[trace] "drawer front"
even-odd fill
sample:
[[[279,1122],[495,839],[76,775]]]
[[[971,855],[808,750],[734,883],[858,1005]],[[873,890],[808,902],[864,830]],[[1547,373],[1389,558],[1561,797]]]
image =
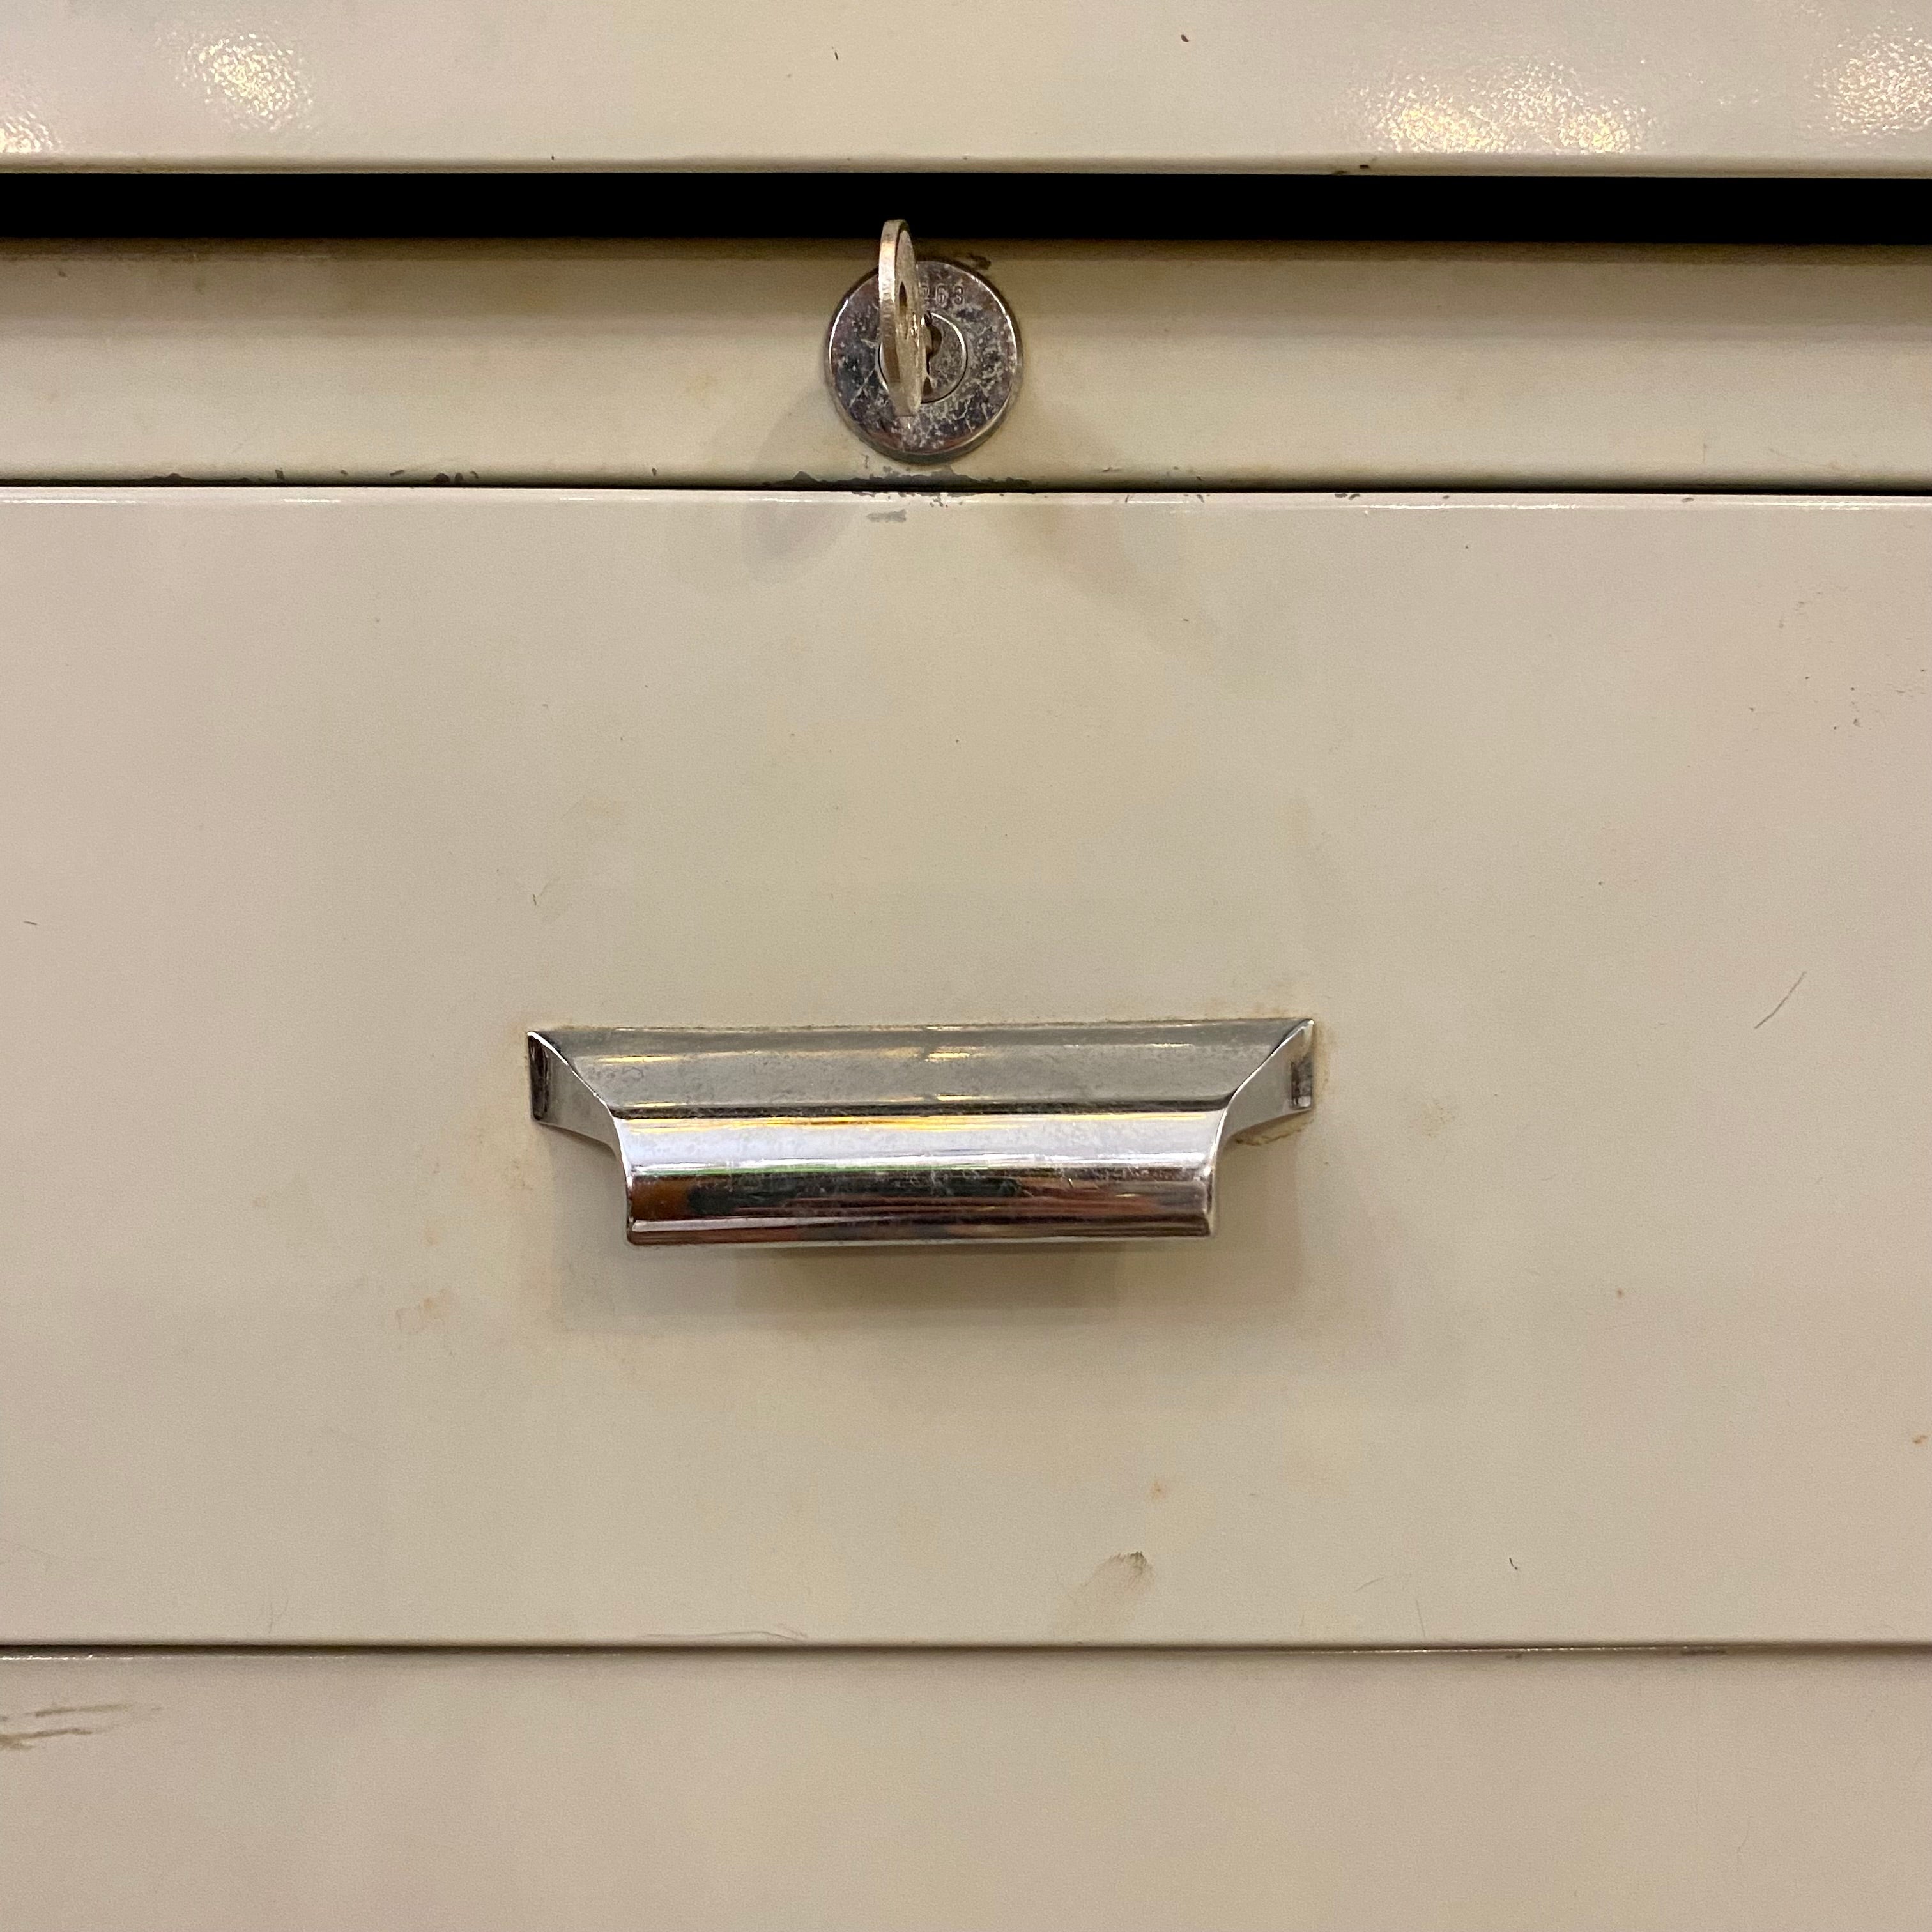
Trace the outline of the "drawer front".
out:
[[[1923,171],[1932,161],[1932,47],[1910,11],[1863,0],[1765,8],[1744,0],[1522,11],[1468,0],[1401,0],[1369,9],[1340,0],[1228,0],[1207,10],[1140,0],[1107,8],[984,0],[971,9],[890,8],[880,0],[723,0],[700,10],[627,5],[623,0],[282,0],[274,9],[109,8],[15,0],[0,34],[0,159],[13,165],[772,169],[1126,167],[1308,170],[1563,166],[1567,170]],[[944,76],[939,86],[908,89],[911,74]]]
[[[1206,1924],[1226,1932],[1466,1932],[1810,1928],[1922,1932],[1932,1878],[1931,1660],[1923,1658],[1564,1658],[958,1655],[194,1657],[0,1660],[0,1772],[10,1843],[0,1866],[0,1919],[34,1932],[335,1932],[346,1926],[463,1927],[468,1932],[626,1932],[655,1924],[722,1932],[791,1926],[1150,1932]]]
[[[0,496],[0,575],[16,643],[0,741],[5,1064],[0,1611],[10,1640],[1505,1642],[1932,1639],[1932,1046],[1922,994],[1932,960],[1932,507],[1916,500],[16,490]],[[529,1120],[523,1039],[531,1026],[775,1026],[1222,1016],[1312,1013],[1322,1028],[1318,1106],[1298,1136],[1226,1154],[1220,1232],[1210,1242],[1089,1251],[780,1254],[628,1249],[614,1162]]]
[[[1122,489],[1370,488],[1926,490],[1932,483],[1932,249],[1345,247],[950,242],[935,250],[982,264],[1020,320],[1026,370],[1019,399],[994,436],[947,467],[948,478]],[[0,414],[8,475],[62,482],[612,484],[761,486],[932,480],[862,442],[828,402],[818,363],[829,320],[867,262],[863,243],[0,244]]]

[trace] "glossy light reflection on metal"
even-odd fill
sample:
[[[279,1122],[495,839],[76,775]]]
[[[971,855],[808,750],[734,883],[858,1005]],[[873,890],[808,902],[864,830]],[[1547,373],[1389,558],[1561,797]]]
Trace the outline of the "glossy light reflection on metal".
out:
[[[922,1243],[1204,1236],[1214,1232],[1217,1158],[1228,1139],[1270,1137],[1312,1108],[1312,1022],[1304,1018],[1150,1024],[734,1032],[554,1028],[528,1036],[532,1118],[611,1147],[625,1171],[628,1237],[633,1243]]]

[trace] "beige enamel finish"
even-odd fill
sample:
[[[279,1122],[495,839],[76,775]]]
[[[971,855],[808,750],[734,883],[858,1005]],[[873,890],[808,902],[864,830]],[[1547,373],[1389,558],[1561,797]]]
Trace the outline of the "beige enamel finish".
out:
[[[1488,1932],[1713,1932],[1772,1927],[1918,1932],[1932,1915],[1932,1658],[1114,1655],[176,1658],[0,1664],[0,1800],[8,1820],[0,1920],[35,1932],[338,1932],[344,1927],[463,1927],[468,1932],[616,1932],[670,1924],[702,1932],[823,1925],[983,1932],[1048,1925],[1069,1931]]]
[[[1932,252],[962,245],[1012,303],[1025,338],[1026,384],[1008,422],[950,473],[1046,484],[1389,486],[1932,487]],[[821,345],[838,298],[867,266],[864,249],[820,244],[598,244],[595,246],[22,247],[0,250],[0,476],[17,480],[482,480],[753,484],[904,476],[844,428],[824,392]]]
[[[154,490],[0,497],[12,686],[0,722],[0,1002],[7,1011],[0,1250],[0,1600],[12,1639],[620,1639],[1388,1642],[1932,1639],[1932,1042],[1922,1004],[1932,955],[1932,506],[1897,500],[991,497]],[[606,1154],[529,1122],[522,1039],[533,1022],[756,1026],[1282,1012],[1319,1016],[1324,1084],[1310,1128],[1228,1156],[1216,1240],[1144,1252],[783,1256],[628,1250]]]
[[[853,167],[1443,168],[1921,172],[1932,161],[1932,46],[1922,13],[1882,0],[1627,0],[1618,7],[1497,8],[1477,0],[1408,0],[1372,8],[1349,0],[1228,0],[1210,8],[1172,0],[980,0],[969,9],[857,0],[716,0],[704,7],[640,6],[629,0],[283,0],[274,8],[124,0],[110,6],[12,0],[0,33],[0,154],[16,166]]]

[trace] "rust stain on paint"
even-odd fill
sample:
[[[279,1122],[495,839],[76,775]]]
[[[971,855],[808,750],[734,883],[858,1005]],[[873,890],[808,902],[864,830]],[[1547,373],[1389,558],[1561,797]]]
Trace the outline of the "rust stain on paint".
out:
[[[419,1334],[445,1326],[454,1306],[454,1291],[445,1288],[427,1295],[415,1304],[395,1310],[394,1320],[404,1334]]]

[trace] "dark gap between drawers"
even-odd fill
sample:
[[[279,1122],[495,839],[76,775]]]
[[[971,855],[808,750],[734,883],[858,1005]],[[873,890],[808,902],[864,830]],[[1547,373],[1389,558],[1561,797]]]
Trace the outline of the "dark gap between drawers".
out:
[[[1066,172],[287,171],[9,171],[0,234],[10,238],[858,238],[875,237],[882,220],[903,214],[922,235],[1049,239],[1624,243],[1709,245],[1898,244],[1932,242],[1932,181],[1899,176],[1376,173],[1367,165],[1326,174]]]

